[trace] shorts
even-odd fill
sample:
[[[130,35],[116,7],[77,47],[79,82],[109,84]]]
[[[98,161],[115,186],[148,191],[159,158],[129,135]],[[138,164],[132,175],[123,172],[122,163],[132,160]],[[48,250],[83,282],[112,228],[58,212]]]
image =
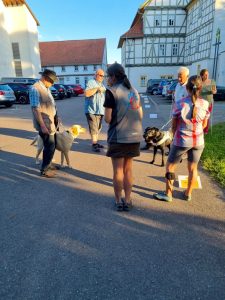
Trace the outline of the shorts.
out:
[[[181,160],[183,155],[186,154],[187,154],[187,158],[188,162],[198,163],[199,161],[204,148],[204,145],[193,147],[182,147],[174,145],[172,145],[172,146],[169,153],[168,159],[167,161],[171,163],[179,163]]]
[[[102,127],[102,123],[103,115],[87,114],[86,115],[86,116],[89,128],[89,131],[91,135],[98,135]]]
[[[123,143],[111,143],[113,144],[108,144],[108,149],[106,155],[106,156],[114,158],[129,158],[133,157],[140,156],[140,143],[127,143],[129,144]]]

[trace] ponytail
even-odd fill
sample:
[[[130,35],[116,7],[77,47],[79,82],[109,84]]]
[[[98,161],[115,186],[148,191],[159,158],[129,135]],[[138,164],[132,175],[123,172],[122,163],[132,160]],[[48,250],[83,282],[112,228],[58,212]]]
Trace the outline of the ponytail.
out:
[[[131,89],[131,85],[129,79],[128,80],[127,75],[124,75],[124,78],[122,83],[126,88],[130,90]]]
[[[193,106],[192,115],[192,119],[195,119],[197,114],[196,101],[198,99],[202,86],[202,82],[200,77],[195,75],[190,77],[186,86],[187,89],[191,95],[191,98]]]
[[[196,99],[197,101],[198,95],[197,86],[195,85],[194,84],[193,89],[191,94],[191,98],[193,106],[192,115],[192,119],[195,119],[197,114],[197,109],[195,105],[196,103]]]
[[[107,74],[110,76],[114,76],[116,80],[117,83],[120,83],[125,87],[130,90],[132,88],[129,79],[128,79],[124,69],[121,64],[115,63],[111,65],[110,65],[107,70]]]

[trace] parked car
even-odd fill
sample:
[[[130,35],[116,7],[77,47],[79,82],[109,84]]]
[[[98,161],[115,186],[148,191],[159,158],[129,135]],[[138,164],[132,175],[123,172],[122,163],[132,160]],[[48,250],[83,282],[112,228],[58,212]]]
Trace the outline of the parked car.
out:
[[[175,80],[168,81],[166,85],[163,86],[162,93],[162,97],[166,97],[167,91],[171,84],[175,82],[178,83],[178,80],[177,79],[173,79]]]
[[[162,95],[163,87],[167,85],[170,81],[169,81],[165,79],[163,80],[161,80],[158,87],[158,95]]]
[[[14,91],[14,92],[16,99],[16,103],[23,104],[29,104],[29,86],[27,86],[23,84],[13,83],[10,82],[6,84]]]
[[[6,107],[10,107],[14,104],[16,99],[15,95],[13,91],[10,87],[10,86],[4,83],[3,83],[1,84],[0,85],[0,105],[5,105]]]
[[[65,86],[66,92],[66,97],[69,98],[74,95],[73,91],[73,87],[69,85],[63,84],[64,88]]]
[[[66,97],[66,91],[65,87],[61,84],[54,84],[53,87],[57,90],[58,94],[58,99],[62,100],[63,99]]]
[[[217,86],[217,93],[213,95],[214,100],[217,101],[224,101],[225,99],[225,87],[223,86]]]
[[[50,89],[52,95],[54,99],[58,99],[59,96],[57,95],[59,94],[55,87],[53,86],[51,86]]]
[[[74,96],[77,96],[84,93],[84,88],[80,85],[74,85],[72,84],[70,85],[73,89]]]
[[[147,83],[147,88],[146,93],[155,94],[155,95],[158,94],[158,89],[159,85],[162,80],[163,79],[149,79]]]
[[[172,100],[173,98],[173,97],[177,83],[177,81],[175,81],[168,87],[167,91],[166,96],[167,99]]]

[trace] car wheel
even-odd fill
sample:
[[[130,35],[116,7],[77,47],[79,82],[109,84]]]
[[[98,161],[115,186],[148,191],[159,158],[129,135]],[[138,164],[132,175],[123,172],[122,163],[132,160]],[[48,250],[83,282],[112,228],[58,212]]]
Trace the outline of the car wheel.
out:
[[[11,107],[13,104],[14,103],[9,103],[5,105],[7,108]]]
[[[20,95],[18,99],[18,103],[23,104],[28,104],[29,102],[29,97],[25,95]]]

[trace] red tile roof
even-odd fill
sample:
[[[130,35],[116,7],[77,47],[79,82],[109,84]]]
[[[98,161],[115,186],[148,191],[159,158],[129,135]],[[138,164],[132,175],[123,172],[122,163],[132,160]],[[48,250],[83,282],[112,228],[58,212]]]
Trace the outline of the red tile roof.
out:
[[[102,39],[78,40],[57,41],[47,42],[40,42],[39,45],[40,49],[41,63],[42,67],[48,66],[67,65],[79,65],[98,64],[102,64],[104,52],[106,45],[106,39],[104,38]]]
[[[144,36],[143,29],[143,20],[142,18],[138,18],[137,22],[132,24],[132,27],[125,33],[121,36],[119,41],[118,48],[121,48],[125,39],[128,38],[135,38],[142,37]]]

